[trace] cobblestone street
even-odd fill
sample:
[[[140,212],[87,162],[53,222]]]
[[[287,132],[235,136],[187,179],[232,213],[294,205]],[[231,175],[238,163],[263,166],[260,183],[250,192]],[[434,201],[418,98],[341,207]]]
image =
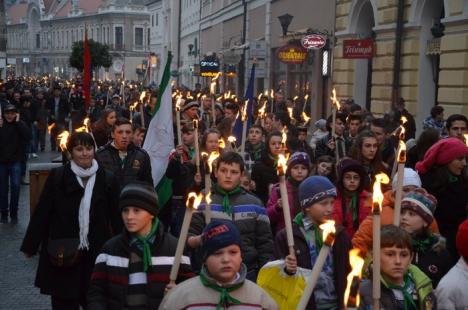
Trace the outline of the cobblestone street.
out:
[[[29,186],[21,186],[19,209],[19,221],[17,225],[7,224],[0,224],[0,310],[20,310],[24,309],[45,310],[51,309],[50,302],[50,297],[39,293],[39,289],[34,286],[34,282],[38,260],[38,255],[28,260],[19,249],[29,221]],[[58,153],[40,153],[38,158],[30,161],[30,163],[50,162],[51,157],[56,157]]]

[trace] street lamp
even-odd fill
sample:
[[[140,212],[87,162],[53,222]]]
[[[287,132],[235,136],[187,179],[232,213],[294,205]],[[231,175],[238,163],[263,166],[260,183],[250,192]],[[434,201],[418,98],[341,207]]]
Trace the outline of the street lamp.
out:
[[[283,36],[286,36],[288,31],[288,28],[294,16],[291,15],[287,13],[286,14],[279,16],[278,17],[279,20],[283,31]]]

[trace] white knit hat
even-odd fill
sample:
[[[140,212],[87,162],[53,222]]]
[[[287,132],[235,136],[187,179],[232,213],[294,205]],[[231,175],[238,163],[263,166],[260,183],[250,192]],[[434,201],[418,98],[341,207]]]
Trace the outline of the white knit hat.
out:
[[[412,185],[419,187],[423,186],[422,185],[421,180],[417,172],[414,170],[410,168],[404,168],[403,186],[407,186]],[[396,190],[397,185],[398,173],[396,173],[392,181],[392,190]]]

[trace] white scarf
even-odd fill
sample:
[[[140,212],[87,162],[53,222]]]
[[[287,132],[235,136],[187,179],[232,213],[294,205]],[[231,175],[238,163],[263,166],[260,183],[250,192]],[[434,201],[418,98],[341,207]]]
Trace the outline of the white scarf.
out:
[[[89,229],[89,214],[93,190],[95,182],[96,173],[99,167],[97,161],[93,159],[91,168],[85,169],[79,166],[72,160],[70,161],[71,165],[71,169],[76,176],[77,180],[81,187],[83,187],[85,191],[80,203],[79,212],[80,239],[79,249],[89,249],[89,244],[87,236]],[[85,186],[84,186],[82,178],[89,178]]]

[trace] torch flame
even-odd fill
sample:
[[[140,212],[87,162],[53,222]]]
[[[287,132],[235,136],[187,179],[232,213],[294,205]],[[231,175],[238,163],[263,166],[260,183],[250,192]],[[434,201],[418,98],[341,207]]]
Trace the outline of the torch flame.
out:
[[[464,137],[466,145],[468,146],[468,134],[464,134]]]
[[[398,152],[397,156],[398,162],[402,163],[406,162],[406,145],[403,140],[399,140],[399,145]]]
[[[179,111],[180,111],[181,107],[182,100],[183,100],[181,95],[180,94],[177,98],[176,105],[176,110]]]
[[[300,97],[296,95],[293,99],[293,101],[295,101]]]
[[[377,175],[376,174],[375,179],[376,179],[373,186],[373,194],[372,199],[374,207],[375,207],[376,202],[381,211],[384,196],[381,189],[381,184],[388,184],[390,180],[388,176],[384,173],[381,173]]]
[[[194,192],[190,192],[188,195],[188,197],[186,203],[187,208],[199,209],[198,208],[203,198],[203,194],[199,193],[198,195]]]
[[[359,256],[359,249],[351,249],[349,252],[349,258],[350,264],[352,268],[351,272],[347,275],[347,285],[344,296],[344,305],[347,306],[351,290],[351,286],[354,278],[362,279],[362,270],[364,263],[364,259]],[[359,294],[356,294],[355,298],[355,307],[358,308],[360,303],[360,298]]]
[[[339,100],[337,98],[336,92],[335,88],[333,88],[332,93],[332,97],[329,98],[332,100],[333,109],[334,107],[337,110],[339,110],[341,106],[340,105]]]
[[[209,206],[210,205],[212,201],[211,198],[211,192],[208,192],[205,197],[206,202]]]
[[[306,103],[309,97],[309,94],[307,94],[304,96],[304,100]]]
[[[146,91],[143,91],[140,96],[140,101],[144,101],[143,100],[146,96]]]
[[[216,86],[217,80],[219,77],[221,73],[222,72],[218,72],[215,76],[215,77],[212,78],[210,86],[210,92],[213,96],[215,94],[216,90]]]
[[[257,98],[258,101],[260,101],[262,97],[262,93],[260,93]]]
[[[225,143],[224,139],[220,138],[218,141],[219,148],[224,149],[225,147]]]
[[[277,168],[278,166],[278,172],[282,173],[283,175],[286,172],[287,168],[287,158],[283,154],[279,154],[278,157]]]
[[[319,226],[320,228],[323,232],[323,239],[324,243],[326,241],[329,234],[333,234],[336,232],[335,225],[335,221],[331,220],[328,220]]]
[[[134,111],[136,108],[138,104],[138,102],[134,102],[133,104],[129,106],[130,111]]]
[[[289,107],[287,108],[290,119],[294,119],[293,112],[293,108],[291,107]]]
[[[48,133],[50,134],[52,129],[57,125],[54,123],[52,123],[52,124],[48,126]]]
[[[89,127],[89,123],[90,121],[89,117],[86,117],[83,122],[84,126],[86,126],[88,128]]]
[[[233,136],[229,136],[227,140],[229,141],[227,142],[234,143],[237,141],[236,137]]]
[[[265,90],[264,92],[264,96],[268,97],[269,92],[267,91],[269,90]]]
[[[62,151],[63,151],[67,150],[67,146],[66,146],[68,141],[69,135],[70,135],[68,131],[65,131],[58,135],[58,139],[60,139],[59,147],[60,147]]]
[[[308,123],[310,119],[310,116],[309,118],[305,112],[302,112],[302,116],[306,124],[307,123]]]
[[[273,89],[271,89],[270,94],[271,99],[275,98],[274,97],[274,93],[275,94]]]
[[[244,123],[247,119],[247,109],[249,101],[250,100],[245,100],[245,101],[242,114],[242,121],[244,121]]]
[[[88,132],[88,130],[86,126],[82,126],[76,129],[75,128],[75,132]]]
[[[403,125],[408,122],[408,120],[405,116],[401,116],[401,119],[400,119],[402,123],[402,125]]]
[[[258,110],[259,114],[259,115],[262,119],[265,115],[267,102],[265,101],[262,107]]]
[[[210,173],[212,172],[212,169],[213,163],[220,155],[220,153],[216,151],[212,151],[214,152],[211,152],[207,160],[208,165]],[[225,142],[222,139],[223,143]]]
[[[286,145],[287,139],[286,127],[287,126],[283,127],[282,132],[281,130],[282,134],[282,144],[285,145]]]

